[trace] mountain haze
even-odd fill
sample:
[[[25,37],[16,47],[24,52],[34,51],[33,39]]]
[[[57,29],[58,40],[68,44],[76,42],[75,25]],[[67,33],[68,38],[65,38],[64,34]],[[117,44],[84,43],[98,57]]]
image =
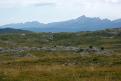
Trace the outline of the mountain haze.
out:
[[[0,29],[0,34],[9,33],[30,33],[30,31],[18,29],[10,28],[4,28]]]
[[[109,28],[116,28],[121,27],[121,19],[114,20],[112,21],[108,19],[101,19],[97,17],[92,18],[88,17],[87,17],[83,15],[84,16],[82,16],[78,18],[66,21],[59,22],[55,22],[46,24],[40,23],[36,21],[23,23],[11,24],[9,24],[1,26],[1,28],[15,28],[27,30],[37,32],[72,32],[87,31],[92,31],[101,30]]]

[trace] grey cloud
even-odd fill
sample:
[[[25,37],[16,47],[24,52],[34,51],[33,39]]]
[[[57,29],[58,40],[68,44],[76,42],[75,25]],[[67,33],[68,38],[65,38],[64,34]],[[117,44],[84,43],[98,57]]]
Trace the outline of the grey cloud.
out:
[[[39,7],[50,6],[56,6],[56,3],[35,3],[37,4],[33,4],[33,6]]]

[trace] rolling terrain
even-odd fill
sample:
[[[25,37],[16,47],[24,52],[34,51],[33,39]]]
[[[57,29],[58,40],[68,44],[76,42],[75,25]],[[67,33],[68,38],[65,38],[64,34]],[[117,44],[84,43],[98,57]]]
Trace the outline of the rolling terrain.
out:
[[[30,32],[26,31],[18,33],[7,33],[9,32],[0,33],[0,81],[120,81],[121,79],[121,28],[114,28],[112,29],[108,29],[99,31],[91,32],[77,32],[73,33],[69,32],[57,33],[40,33]],[[23,31],[21,30],[16,30],[19,31]],[[4,31],[6,30],[7,31],[5,28]]]
[[[18,29],[10,28],[4,28],[0,29],[0,34],[9,33],[30,33],[30,31]]]

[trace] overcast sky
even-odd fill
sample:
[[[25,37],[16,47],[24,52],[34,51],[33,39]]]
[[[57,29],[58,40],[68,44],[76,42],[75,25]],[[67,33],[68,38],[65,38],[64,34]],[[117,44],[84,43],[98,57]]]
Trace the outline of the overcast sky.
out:
[[[71,19],[76,18],[82,15],[85,15],[89,17],[98,17],[103,18],[116,19],[121,18],[121,0],[0,0],[0,25],[11,23],[15,23],[31,21],[38,21],[42,23],[47,23],[51,22],[62,21]]]

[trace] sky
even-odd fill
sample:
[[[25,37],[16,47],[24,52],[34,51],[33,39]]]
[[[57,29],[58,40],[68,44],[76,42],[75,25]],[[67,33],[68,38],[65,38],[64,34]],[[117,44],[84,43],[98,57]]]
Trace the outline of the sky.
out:
[[[42,23],[47,23],[63,21],[67,20],[74,19],[83,15],[85,15],[89,17],[99,17],[103,19],[103,18],[107,18],[112,20],[116,19],[121,18],[121,0],[0,0],[0,25],[2,25],[12,23],[21,23],[25,22],[38,21]]]

